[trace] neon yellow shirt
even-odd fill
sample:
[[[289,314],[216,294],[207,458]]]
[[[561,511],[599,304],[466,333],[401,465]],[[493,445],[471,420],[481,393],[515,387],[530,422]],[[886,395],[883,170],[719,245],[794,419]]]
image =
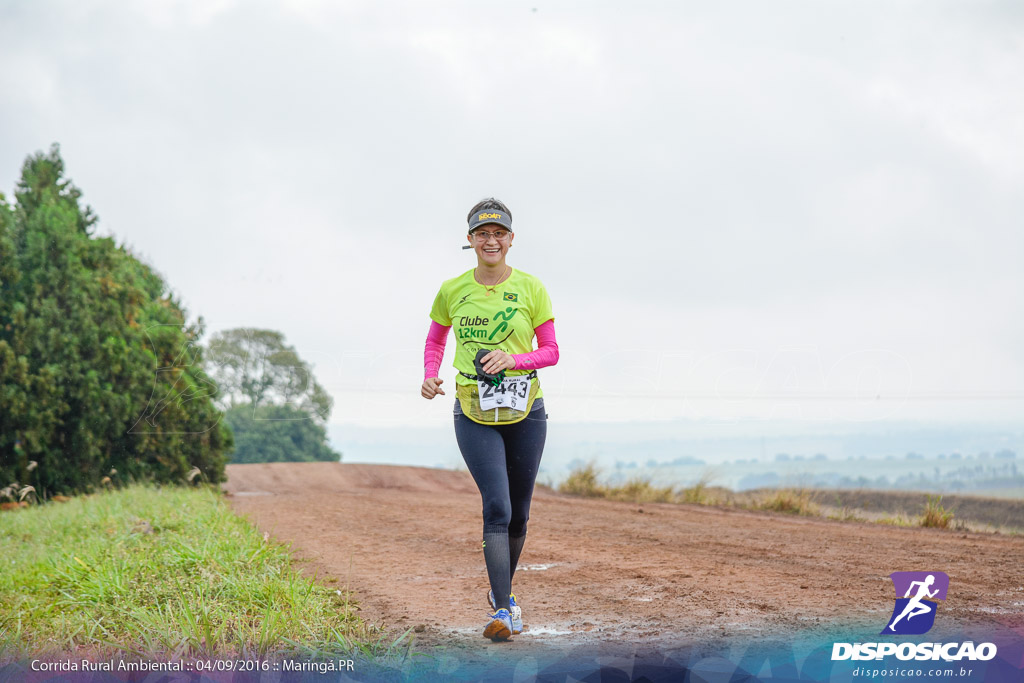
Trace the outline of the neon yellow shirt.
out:
[[[443,282],[431,309],[430,318],[441,325],[451,326],[455,335],[456,351],[453,365],[458,370],[472,375],[476,374],[474,359],[479,349],[499,349],[513,355],[532,352],[536,327],[554,318],[550,298],[544,286],[536,277],[515,269],[505,281],[495,286],[493,295],[489,289],[475,280],[474,271],[470,270],[457,277]],[[475,381],[458,374],[455,383],[465,385],[476,385]],[[506,376],[528,374],[530,369],[506,370]],[[537,398],[542,395],[538,387]]]

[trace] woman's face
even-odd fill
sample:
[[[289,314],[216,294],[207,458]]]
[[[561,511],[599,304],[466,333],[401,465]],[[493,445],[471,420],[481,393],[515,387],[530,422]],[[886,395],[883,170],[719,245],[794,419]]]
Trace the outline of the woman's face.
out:
[[[467,236],[475,251],[481,264],[496,265],[503,263],[507,252],[513,240],[514,234],[503,226],[496,224],[487,224],[478,228],[471,234]],[[507,233],[505,238],[500,240],[495,237],[495,233]],[[487,239],[477,239],[483,235]]]

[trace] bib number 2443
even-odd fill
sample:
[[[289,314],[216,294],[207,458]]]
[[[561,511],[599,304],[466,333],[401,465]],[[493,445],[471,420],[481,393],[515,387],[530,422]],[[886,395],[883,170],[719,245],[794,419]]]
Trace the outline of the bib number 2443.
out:
[[[505,377],[498,386],[482,381],[478,381],[478,389],[480,406],[481,410],[491,410],[502,407],[520,411],[525,411],[530,388],[530,380],[520,376],[518,377]]]

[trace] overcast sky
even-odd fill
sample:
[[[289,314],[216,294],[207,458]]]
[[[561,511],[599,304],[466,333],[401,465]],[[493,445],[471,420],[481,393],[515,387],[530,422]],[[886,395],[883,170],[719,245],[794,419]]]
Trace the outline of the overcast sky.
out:
[[[472,252],[462,251],[467,210],[484,195],[502,198],[512,210],[517,237],[508,263],[540,277],[552,295],[562,356],[559,366],[541,373],[550,412],[571,421],[655,418],[886,421],[1008,420],[1024,414],[1024,5],[1017,2],[480,2],[100,2],[4,1],[0,14],[0,191],[11,194],[25,156],[59,141],[69,174],[101,219],[99,233],[113,235],[162,273],[193,317],[202,315],[209,333],[242,325],[282,330],[337,400],[332,423],[383,426],[447,424],[450,400],[426,402],[418,394],[429,308],[440,282],[476,265]],[[449,354],[441,377],[454,384]]]

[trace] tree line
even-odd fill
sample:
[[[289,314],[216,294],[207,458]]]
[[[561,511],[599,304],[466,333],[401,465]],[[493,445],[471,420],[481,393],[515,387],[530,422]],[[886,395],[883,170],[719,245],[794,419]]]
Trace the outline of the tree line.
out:
[[[159,274],[112,239],[93,235],[97,217],[81,200],[82,193],[66,176],[58,144],[25,160],[12,204],[0,193],[0,483],[16,482],[29,486],[40,496],[88,491],[110,481],[149,480],[160,482],[223,481],[225,464],[236,443],[253,442],[251,426],[279,433],[298,423],[296,412],[318,408],[307,416],[310,445],[325,447],[323,425],[330,407],[330,398],[313,381],[304,404],[294,380],[289,391],[279,391],[280,376],[264,388],[259,401],[244,400],[245,392],[234,391],[235,402],[221,400],[216,373],[207,374],[201,339],[203,320],[192,322]],[[288,435],[276,441],[275,459],[297,458],[287,445],[296,443]],[[210,349],[221,360],[216,369],[231,369],[230,354]],[[320,451],[320,459],[338,459],[337,453]]]

